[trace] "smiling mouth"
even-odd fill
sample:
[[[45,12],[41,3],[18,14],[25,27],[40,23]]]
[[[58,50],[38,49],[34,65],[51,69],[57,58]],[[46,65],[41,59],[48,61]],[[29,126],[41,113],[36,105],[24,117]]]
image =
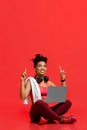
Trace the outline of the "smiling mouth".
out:
[[[43,73],[46,71],[43,70],[39,72]]]

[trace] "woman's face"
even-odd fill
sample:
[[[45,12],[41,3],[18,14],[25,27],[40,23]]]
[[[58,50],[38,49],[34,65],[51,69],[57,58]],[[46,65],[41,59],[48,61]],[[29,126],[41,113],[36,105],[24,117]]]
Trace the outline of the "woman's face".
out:
[[[37,75],[42,76],[44,75],[47,69],[47,66],[45,62],[43,61],[39,61],[36,66],[35,69]]]

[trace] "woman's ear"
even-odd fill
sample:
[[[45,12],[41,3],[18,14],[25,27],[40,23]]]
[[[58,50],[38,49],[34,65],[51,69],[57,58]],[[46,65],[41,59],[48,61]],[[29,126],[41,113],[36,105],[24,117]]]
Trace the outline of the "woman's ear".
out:
[[[34,70],[36,70],[36,67],[34,67]]]
[[[34,67],[35,73],[36,71],[36,67]]]

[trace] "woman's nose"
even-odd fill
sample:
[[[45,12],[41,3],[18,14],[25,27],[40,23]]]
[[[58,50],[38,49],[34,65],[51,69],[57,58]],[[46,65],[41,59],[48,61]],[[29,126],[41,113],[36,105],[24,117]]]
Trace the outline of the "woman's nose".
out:
[[[46,68],[42,67],[40,68],[43,70]]]

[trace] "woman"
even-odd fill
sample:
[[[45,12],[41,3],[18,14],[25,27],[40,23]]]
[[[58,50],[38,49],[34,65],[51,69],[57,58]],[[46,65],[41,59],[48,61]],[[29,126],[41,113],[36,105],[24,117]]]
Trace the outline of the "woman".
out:
[[[40,89],[40,94],[41,92],[42,99],[38,99],[38,100],[34,102],[32,96],[32,87],[31,83],[29,79],[27,81],[26,78],[26,68],[23,74],[21,76],[21,81],[20,96],[23,101],[25,99],[30,95],[32,102],[31,108],[30,111],[30,117],[32,121],[32,122],[41,124],[53,122],[58,122],[64,124],[68,123],[71,124],[75,123],[76,121],[76,119],[72,116],[67,117],[63,116],[69,109],[70,108],[72,104],[71,101],[67,100],[63,103],[59,103],[51,107],[50,107],[48,103],[45,102],[46,97],[47,93],[47,90],[48,86],[57,86],[52,82],[50,81],[48,76],[45,76],[45,75],[47,68],[47,59],[48,61],[47,57],[45,57],[39,54],[36,54],[35,58],[32,59],[32,61],[33,61],[36,74],[34,78],[38,84],[38,88]],[[60,66],[60,70],[61,82],[62,86],[66,86],[65,75],[64,69],[63,71]]]

